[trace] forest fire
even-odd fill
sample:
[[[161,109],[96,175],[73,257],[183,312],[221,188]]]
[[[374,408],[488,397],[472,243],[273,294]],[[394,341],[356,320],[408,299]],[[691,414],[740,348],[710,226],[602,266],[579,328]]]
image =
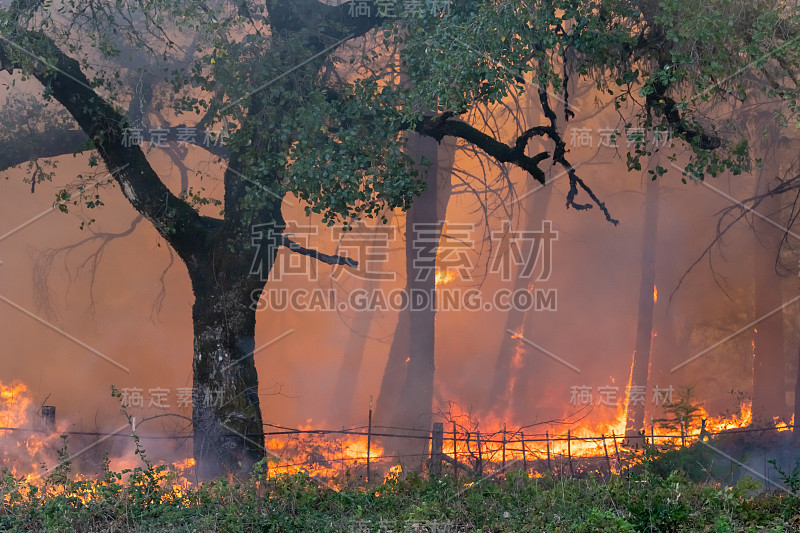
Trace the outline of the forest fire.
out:
[[[53,456],[52,444],[58,439],[57,434],[32,427],[31,421],[32,399],[28,392],[28,387],[22,383],[7,385],[0,382],[0,469],[6,468],[15,476],[24,475],[32,479],[38,477],[39,465]]]
[[[738,412],[730,416],[711,417],[703,407],[694,407],[691,415],[682,425],[679,420],[655,419],[651,415],[642,439],[626,436],[627,413],[624,407],[618,408],[615,419],[604,423],[565,424],[569,428],[553,431],[514,429],[496,420],[487,421],[468,431],[453,428],[452,432],[445,431],[443,453],[462,464],[468,461],[488,467],[491,463],[496,469],[501,462],[507,468],[517,469],[528,463],[528,476],[541,477],[543,472],[529,466],[538,461],[539,468],[553,461],[578,461],[582,459],[604,459],[608,462],[610,456],[621,454],[634,463],[640,460],[645,448],[644,443],[661,447],[685,446],[721,432],[749,427],[752,421],[752,415],[749,403],[743,401]],[[775,426],[778,431],[790,430],[792,425],[776,421]]]
[[[494,417],[466,424],[471,419],[464,413],[455,416],[462,422],[445,430],[442,451],[451,463],[478,472],[525,468],[530,478],[542,477],[549,469],[598,468],[615,457],[618,465],[621,457],[630,465],[640,461],[644,448],[631,442],[626,435],[626,412],[623,403],[612,420],[604,423],[584,422],[553,431],[538,429],[515,428]],[[309,422],[294,431],[267,439],[268,461],[264,469],[268,477],[303,473],[337,490],[346,479],[367,479],[367,464],[372,463],[372,473],[384,481],[402,474],[404,461],[385,455],[383,448],[367,435],[316,430]],[[33,432],[23,438],[6,428],[13,427],[25,428],[31,425],[29,414],[32,401],[24,384],[0,385],[0,416],[5,429],[1,434],[4,464],[19,482],[46,488],[48,473],[59,463],[54,453],[56,433],[42,436]],[[738,413],[727,417],[712,417],[703,407],[698,407],[687,422],[680,427],[651,418],[643,436],[644,442],[666,447],[688,445],[707,435],[748,426],[752,420],[750,405],[743,403]],[[191,492],[201,484],[194,478],[195,461],[192,457],[168,463],[158,462],[150,481],[161,487],[158,498],[163,502],[192,506]],[[109,489],[102,475],[75,472],[75,484],[69,496],[84,504],[107,495]],[[112,471],[122,471],[122,482],[136,484],[149,483],[141,475],[142,460],[124,455],[111,461]],[[793,425],[776,419],[775,426],[778,431],[789,431]],[[36,465],[46,461],[52,468],[38,474]],[[64,491],[64,486],[45,490]]]
[[[65,493],[65,485],[48,483],[48,478],[54,473],[64,471],[78,455],[65,457],[57,450],[63,428],[53,427],[35,423],[36,416],[32,411],[32,399],[25,384],[4,385],[0,381],[0,425],[4,428],[0,433],[0,469],[9,471],[18,485],[35,485],[47,495],[66,495],[84,504],[96,498],[101,499],[107,496],[108,480],[95,473],[74,472],[71,492]],[[193,483],[187,478],[196,461],[192,457],[166,465],[161,462],[155,464],[154,481],[170,491],[170,500],[181,500]],[[139,468],[146,467],[138,457],[116,457],[108,463],[110,470],[121,474],[120,481],[124,482]],[[144,483],[138,480],[133,483]]]
[[[699,432],[725,431],[765,421],[786,432],[789,409],[800,409],[800,383],[792,401],[789,357],[798,354],[791,335],[794,289],[776,271],[797,272],[795,251],[753,225],[708,224],[711,212],[724,219],[745,205],[784,215],[772,229],[796,222],[788,208],[798,164],[787,108],[796,111],[796,72],[800,48],[783,30],[761,40],[764,27],[799,28],[760,6],[751,13],[717,13],[755,44],[742,52],[733,39],[699,48],[708,12],[675,7],[648,14],[614,5],[595,22],[594,4],[533,16],[536,5],[487,2],[479,10],[453,1],[435,16],[374,17],[375,2],[304,2],[308,16],[295,17],[264,9],[253,25],[243,5],[213,22],[168,3],[139,3],[141,21],[103,31],[72,3],[37,3],[30,18],[2,8],[9,30],[36,50],[20,55],[11,42],[0,43],[3,84],[9,88],[1,103],[6,180],[3,256],[20,259],[3,267],[7,283],[2,301],[11,308],[9,354],[34,354],[8,362],[0,387],[0,460],[19,475],[34,474],[40,461],[56,464],[60,432],[74,428],[65,444],[108,438],[74,466],[84,475],[105,451],[125,470],[139,465],[129,452],[144,418],[153,451],[182,473],[195,467],[182,458],[191,453],[214,474],[241,467],[261,455],[265,420],[295,427],[310,415],[327,423],[268,434],[269,472],[334,477],[346,469],[368,472],[373,460],[388,463],[389,443],[348,427],[367,424],[363,399],[377,394],[375,420],[397,432],[427,431],[447,404],[460,402],[486,418],[454,427],[450,453],[488,461],[557,454],[594,456],[641,430],[654,441],[697,439]],[[104,387],[118,379],[139,396],[118,432],[108,434],[118,407],[99,404]],[[651,399],[654,383],[676,387],[698,383],[707,407]],[[779,270],[731,260],[708,278],[697,268],[719,244],[729,257],[778,258]],[[139,33],[153,38],[150,20],[165,20],[166,53],[141,52]],[[52,391],[65,426],[45,425],[39,401]],[[51,183],[58,202],[39,206],[27,200],[43,180]],[[97,3],[101,21],[119,21],[124,2]],[[337,29],[320,41],[305,24],[336,19]],[[88,210],[106,203],[109,208],[87,238]],[[74,208],[80,229],[44,215]],[[753,402],[727,417],[733,389]],[[704,187],[671,189],[676,170]],[[24,55],[45,55],[61,66],[41,70]],[[658,46],[665,26],[687,37]],[[567,403],[571,388],[596,391],[579,401]],[[483,28],[498,29],[500,45],[488,46]],[[100,178],[118,190],[99,200]],[[663,65],[662,52],[693,60]],[[592,81],[575,71],[576,65],[592,65]],[[599,389],[614,390],[614,399],[598,403]],[[455,79],[439,66],[461,65]],[[25,254],[40,240],[45,253]],[[687,98],[685,86],[708,98]],[[271,383],[292,393],[269,394]],[[103,45],[73,49],[82,40]],[[565,190],[567,209],[556,209]],[[740,106],[752,94],[758,105]],[[225,423],[237,420],[234,437]]]
[[[267,440],[266,445],[269,457],[269,475],[306,473],[311,476],[326,479],[334,479],[349,469],[364,468],[368,461],[375,461],[383,457],[385,451],[373,441],[368,445],[368,435],[347,435],[332,438],[327,435],[315,431],[308,424],[300,427],[298,433],[284,438],[272,438]]]
[[[453,272],[446,270],[437,270],[435,277],[435,285],[438,286],[442,285],[447,284],[455,280],[456,276]]]
[[[626,435],[626,403],[622,403],[613,419],[604,423],[586,422],[556,431],[528,430],[512,427],[495,418],[484,419],[481,424],[454,426],[444,434],[442,452],[452,458],[453,464],[504,465],[515,468],[535,461],[609,457],[610,453],[632,453]],[[366,464],[371,461],[375,472],[384,472],[383,476],[398,476],[403,470],[397,460],[385,456],[383,448],[365,435],[321,431],[313,428],[309,421],[294,433],[266,439],[269,460],[266,469],[270,477],[302,473],[335,485],[345,471],[360,471],[359,477],[366,477]],[[11,385],[0,384],[0,415],[3,465],[22,482],[42,485],[47,471],[39,475],[37,465],[46,462],[54,466],[57,462],[54,452],[57,433],[43,434],[28,431],[23,438],[8,428],[32,429],[30,416],[32,401],[25,384],[17,383]],[[644,441],[666,446],[685,445],[700,439],[702,431],[711,434],[749,426],[752,421],[750,405],[743,402],[738,412],[731,416],[711,416],[703,407],[697,407],[686,421],[677,426],[667,421],[651,419],[644,433]],[[187,493],[198,484],[189,480],[195,461],[192,457],[166,464],[158,473],[156,481],[166,487],[174,501],[184,501]],[[88,501],[96,495],[101,478],[78,472],[75,476],[76,481],[81,481],[82,493],[74,495],[79,501]],[[141,464],[140,459],[132,457],[117,457],[111,463],[114,471],[120,470],[126,477]],[[788,423],[775,419],[775,428],[779,431],[791,430],[793,422]],[[527,468],[531,476],[543,475],[535,468]],[[470,420],[464,412],[457,419]]]
[[[0,424],[4,427],[17,427],[27,422],[26,412],[31,402],[30,398],[27,394],[27,389],[26,385],[19,383],[15,385],[4,385],[0,381]],[[0,428],[0,435],[5,434]]]

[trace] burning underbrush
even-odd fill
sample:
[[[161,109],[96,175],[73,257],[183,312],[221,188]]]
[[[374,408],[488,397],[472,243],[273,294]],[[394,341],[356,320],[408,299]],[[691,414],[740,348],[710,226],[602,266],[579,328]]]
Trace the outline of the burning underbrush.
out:
[[[184,490],[174,487],[174,476],[155,467],[133,470],[124,483],[118,473],[106,470],[97,480],[71,479],[66,465],[60,465],[40,485],[16,483],[7,476],[0,480],[0,530],[25,531],[212,532],[304,531],[354,532],[359,531],[626,531],[708,531],[712,523],[714,531],[800,531],[799,502],[796,485],[785,490],[757,491],[759,484],[746,479],[732,485],[694,482],[679,470],[661,475],[650,462],[637,471],[608,479],[563,477],[547,474],[532,478],[519,471],[508,471],[505,476],[464,477],[403,475],[396,473],[377,485],[333,489],[302,473],[287,476],[267,477],[262,467],[247,481],[216,480]]]
[[[124,502],[145,512],[149,509],[192,509],[219,498],[235,501],[243,496],[227,493],[234,486],[268,497],[287,483],[305,482],[304,486],[344,492],[356,490],[379,497],[388,493],[385,487],[424,471],[452,480],[462,491],[487,481],[497,482],[513,477],[550,483],[576,478],[612,480],[651,472],[666,477],[678,469],[693,479],[720,487],[733,484],[744,476],[755,477],[762,488],[788,490],[791,479],[780,472],[792,472],[795,449],[790,423],[776,423],[774,428],[752,428],[749,406],[742,403],[739,412],[727,417],[711,417],[701,406],[679,401],[672,404],[665,419],[651,419],[647,429],[638,435],[625,435],[625,413],[621,410],[613,421],[603,424],[589,424],[586,418],[547,425],[511,427],[494,418],[478,422],[462,412],[443,415],[425,451],[413,456],[396,451],[401,434],[397,428],[368,427],[337,431],[316,429],[309,423],[299,428],[273,428],[265,437],[267,459],[257,465],[254,475],[242,482],[231,479],[201,484],[196,478],[194,459],[151,460],[145,452],[144,439],[132,434],[130,426],[114,433],[92,435],[90,441],[75,439],[35,407],[25,384],[0,384],[0,518],[57,506],[65,512],[110,513],[109,502]],[[128,453],[105,456],[94,470],[84,456],[95,453],[113,439],[127,442]],[[775,458],[777,468],[766,466]]]
[[[334,432],[315,430],[309,424],[296,429],[288,429],[267,435],[265,442],[268,454],[269,475],[288,475],[303,473],[335,483],[343,477],[366,480],[368,475],[367,468],[370,463],[380,462],[385,452],[366,433],[358,430]]]

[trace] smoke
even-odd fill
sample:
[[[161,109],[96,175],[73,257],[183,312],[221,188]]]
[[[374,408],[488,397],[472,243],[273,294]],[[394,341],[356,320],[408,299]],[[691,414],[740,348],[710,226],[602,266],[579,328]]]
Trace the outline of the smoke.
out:
[[[166,413],[191,417],[190,400],[192,348],[191,289],[184,266],[173,258],[150,224],[131,226],[137,215],[117,190],[106,191],[99,212],[51,213],[53,194],[88,167],[88,156],[60,156],[53,181],[39,184],[35,195],[23,180],[30,170],[20,167],[9,172],[0,201],[0,259],[3,359],[0,381],[26,383],[34,406],[44,402],[57,406],[59,428],[112,431],[127,423],[110,391],[111,384],[126,393],[130,411],[141,420]],[[621,224],[612,226],[596,208],[581,212],[564,207],[568,184],[556,168],[549,173],[553,195],[544,217],[556,233],[548,279],[534,279],[533,287],[556,304],[527,312],[523,335],[532,344],[519,343],[512,403],[502,411],[509,426],[561,419],[588,408],[577,392],[589,390],[592,404],[584,423],[589,426],[615,420],[625,397],[637,322],[645,182],[649,176],[624,169],[625,138],[618,139],[619,148],[608,147],[608,130],[620,127],[613,111],[605,110],[592,119],[565,125],[571,161]],[[386,296],[405,287],[404,215],[392,217],[384,249],[375,250],[366,236],[344,236],[306,215],[302,205],[290,197],[283,206],[295,240],[330,254],[346,249],[363,263],[358,274],[281,250],[274,279],[267,286],[269,306],[258,313],[255,357],[261,383],[260,393],[265,422],[278,425],[338,428],[366,424],[371,397],[377,397],[398,313]],[[754,192],[754,176],[721,177],[702,183],[680,183],[680,163],[668,163],[665,150],[661,160],[670,172],[662,178],[657,241],[655,339],[645,400],[649,414],[659,417],[662,406],[652,388],[676,393],[688,384],[712,416],[738,412],[740,400],[752,394],[752,332],[731,335],[753,320],[752,230],[741,222],[678,284],[716,235],[717,212]],[[438,287],[441,302],[446,291],[472,292],[492,309],[442,310],[436,316],[436,412],[454,402],[477,418],[489,419],[494,407],[488,395],[508,311],[493,299],[513,283],[503,272],[517,273],[514,252],[502,249],[504,231],[523,229],[525,215],[517,205],[511,219],[497,214],[485,221],[478,196],[462,187],[449,204],[445,244],[459,259],[456,279]],[[387,301],[373,311],[360,369],[348,378],[353,407],[334,417],[330,405],[357,310],[349,298],[363,287],[370,269],[391,274],[391,279],[374,281]],[[185,163],[206,177],[190,176],[189,186],[221,198],[220,169],[203,150],[191,149]],[[171,434],[187,432],[186,418],[168,417],[145,422],[140,432]],[[182,187],[168,154],[152,147],[149,156],[175,193]],[[786,375],[795,376],[797,333],[786,334]],[[481,162],[461,152],[455,166],[465,172],[483,177]],[[93,233],[122,234],[108,240],[96,265],[91,260],[101,241],[82,242]],[[782,311],[789,332],[797,331],[797,309],[791,305]],[[785,301],[795,296],[796,280],[786,277],[781,282]],[[509,173],[516,191],[523,191],[527,177],[516,171]],[[42,276],[36,267],[51,250],[59,250]],[[573,104],[577,108],[592,109],[593,94]],[[153,443],[157,454],[177,453],[170,445]],[[91,226],[80,229],[86,218],[97,218]],[[299,303],[290,301],[298,292],[306,295]],[[279,305],[281,294],[289,295],[289,304]],[[775,377],[782,387],[789,385],[783,375]]]

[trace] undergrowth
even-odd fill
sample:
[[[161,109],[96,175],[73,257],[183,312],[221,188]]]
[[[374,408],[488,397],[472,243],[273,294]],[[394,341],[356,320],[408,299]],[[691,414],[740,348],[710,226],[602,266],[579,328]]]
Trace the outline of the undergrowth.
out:
[[[757,492],[758,484],[747,479],[732,487],[694,482],[681,469],[667,475],[649,466],[626,477],[615,476],[605,481],[591,477],[580,479],[530,478],[522,472],[508,472],[503,479],[455,479],[450,476],[391,475],[382,484],[333,489],[305,474],[269,478],[258,464],[253,476],[245,481],[218,480],[183,490],[176,490],[174,474],[148,462],[142,451],[143,467],[119,472],[110,471],[107,460],[100,476],[91,480],[71,475],[68,458],[64,455],[60,464],[35,484],[5,472],[0,480],[0,531],[159,532],[253,532],[258,531],[313,532],[461,531],[508,532],[541,531],[568,532],[701,531],[800,531],[800,499],[789,491]]]

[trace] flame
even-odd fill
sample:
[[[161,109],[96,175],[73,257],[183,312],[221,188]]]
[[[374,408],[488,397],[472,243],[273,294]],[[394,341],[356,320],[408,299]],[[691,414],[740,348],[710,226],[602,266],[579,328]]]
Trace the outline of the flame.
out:
[[[625,447],[621,441],[626,429],[627,399],[619,398],[616,412],[610,416],[607,407],[596,411],[606,417],[605,421],[582,419],[581,423],[570,426],[559,426],[547,434],[523,434],[523,429],[510,427],[499,416],[487,417],[481,421],[471,421],[469,414],[452,406],[450,416],[459,422],[455,441],[450,427],[446,428],[442,452],[464,464],[476,458],[480,438],[480,455],[485,464],[496,468],[505,457],[507,468],[510,461],[521,467],[526,460],[532,462],[551,456],[564,458],[569,452],[573,458],[584,457],[602,458],[606,454],[624,453],[628,463],[641,455],[642,451]],[[384,482],[400,477],[403,468],[384,456],[384,450],[362,434],[332,435],[318,432],[309,419],[300,429],[303,433],[267,438],[265,443],[271,458],[268,468],[268,476],[303,473],[326,481],[334,490],[341,481],[348,479],[348,471],[365,473],[367,461],[378,479],[383,476]],[[48,487],[37,473],[43,457],[54,458],[54,448],[49,440],[59,434],[43,436],[26,434],[20,442],[15,441],[23,432],[0,430],[0,466],[9,461],[13,464],[12,472],[19,483],[31,483],[53,494],[66,490],[63,486]],[[701,420],[705,419],[705,431],[711,433],[748,426],[752,419],[751,405],[744,401],[733,416],[712,417],[701,408],[681,439],[674,429],[655,427],[651,424],[646,433],[647,439],[653,438],[658,445],[680,445],[695,442],[701,434]],[[193,493],[200,484],[191,481],[195,460],[190,457],[172,463],[156,474],[157,481],[165,490],[155,498],[181,505],[194,505]],[[24,427],[29,424],[32,400],[25,385],[17,383],[5,385],[0,382],[0,424],[4,427]],[[73,487],[75,501],[85,503],[108,493],[104,480],[78,473],[74,476],[77,481],[87,481]],[[113,459],[112,471],[128,470],[124,477],[130,481],[133,468],[143,467],[139,458],[128,456]],[[775,418],[775,428],[781,431],[791,430],[794,421],[787,423]],[[544,477],[544,473],[528,467],[528,475],[533,478]],[[523,335],[520,331],[511,337]]]
[[[335,480],[343,475],[350,468],[365,468],[367,461],[377,461],[383,457],[385,451],[372,440],[368,450],[368,435],[346,435],[342,437],[333,437],[315,432],[310,420],[306,425],[301,425],[298,429],[309,432],[296,435],[289,435],[284,438],[271,438],[266,443],[268,451],[272,458],[269,465],[269,475],[290,475],[303,472],[312,477],[329,480]]]
[[[700,408],[698,413],[700,418],[706,418],[706,430],[712,432],[718,432],[732,429],[736,429],[748,426],[752,421],[752,414],[750,402],[743,402],[740,406],[740,412],[727,419],[723,416],[715,417],[710,417],[704,408]],[[697,428],[692,427],[688,430],[692,431]],[[698,421],[697,425],[701,424]]]
[[[0,468],[7,467],[15,477],[23,477],[33,483],[39,479],[38,473],[41,469],[41,464],[45,462],[56,462],[55,446],[50,446],[58,440],[58,432],[49,433],[32,424],[30,420],[36,420],[36,415],[33,410],[32,400],[27,387],[24,383],[3,384],[0,380],[0,427],[9,429],[0,429]]]
[[[455,273],[447,270],[440,270],[436,272],[435,279],[435,285],[437,286],[445,284],[452,282],[456,278]]]
[[[658,297],[657,289],[656,285],[654,285],[653,290],[653,301],[656,302],[657,302],[657,295]]]
[[[31,398],[27,394],[27,388],[25,384],[19,383],[15,385],[4,385],[0,381],[0,425],[4,427],[19,427],[27,424],[27,411],[31,402]],[[0,436],[9,433],[8,431],[0,431]]]
[[[402,465],[398,464],[391,467],[387,473],[384,478],[384,484],[390,481],[398,479],[402,473]]]
[[[173,462],[172,467],[177,471],[182,472],[187,469],[195,466],[196,462],[194,458],[190,457],[181,461]]]

